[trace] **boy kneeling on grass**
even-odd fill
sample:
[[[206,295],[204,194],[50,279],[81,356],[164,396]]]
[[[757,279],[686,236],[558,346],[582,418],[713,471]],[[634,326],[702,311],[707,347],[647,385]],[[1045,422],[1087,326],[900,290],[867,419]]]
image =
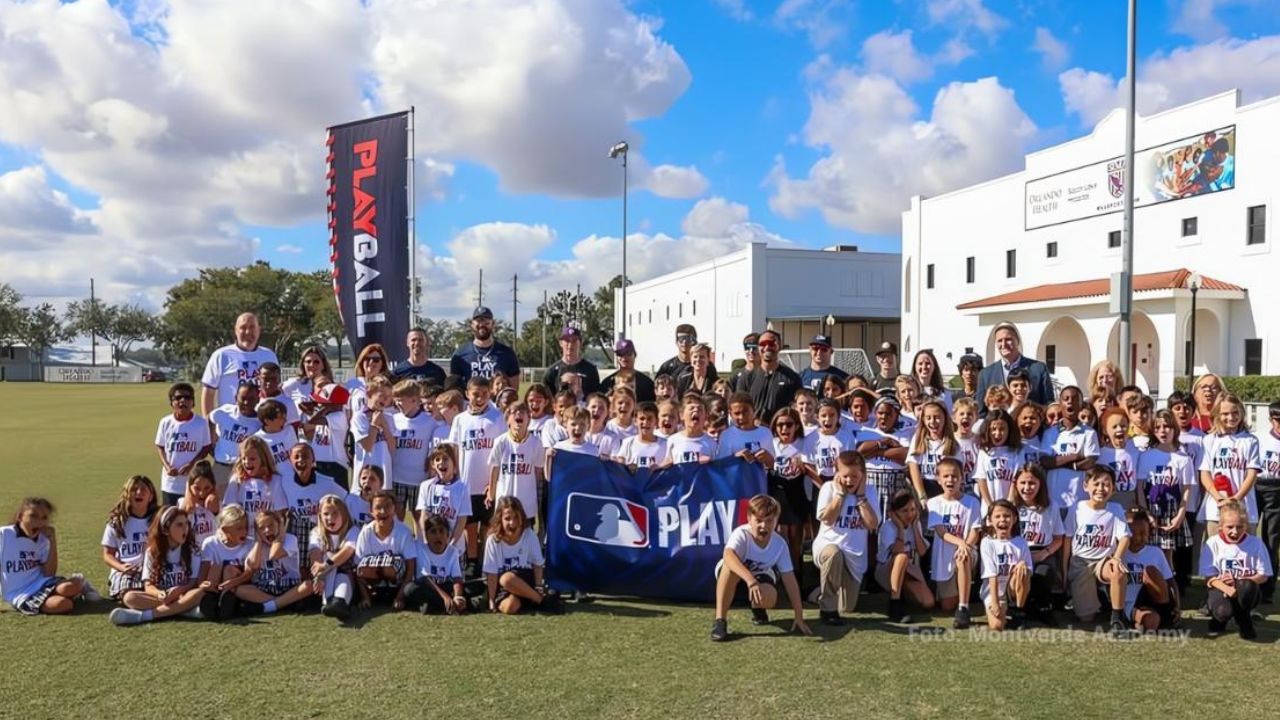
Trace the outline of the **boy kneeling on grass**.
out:
[[[770,496],[762,494],[752,497],[748,504],[748,523],[734,530],[726,544],[722,561],[717,564],[716,616],[711,633],[712,641],[722,641],[728,638],[726,615],[740,581],[747,584],[754,625],[768,624],[767,610],[775,606],[778,598],[777,585],[780,574],[795,616],[791,629],[806,635],[813,634],[803,617],[802,601],[786,541],[775,532],[780,512],[780,504]]]

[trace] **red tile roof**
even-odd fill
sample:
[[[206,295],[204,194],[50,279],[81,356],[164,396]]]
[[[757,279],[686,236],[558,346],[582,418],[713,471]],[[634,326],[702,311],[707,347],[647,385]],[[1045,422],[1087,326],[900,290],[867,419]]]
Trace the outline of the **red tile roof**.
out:
[[[1080,281],[1041,285],[956,305],[957,309],[965,309],[1102,296],[1110,294],[1110,278],[1103,278]],[[1186,289],[1188,280],[1192,273],[1185,268],[1170,271],[1133,275],[1133,288],[1135,293],[1163,290]],[[1200,288],[1204,290],[1243,291],[1239,286],[1201,275]]]

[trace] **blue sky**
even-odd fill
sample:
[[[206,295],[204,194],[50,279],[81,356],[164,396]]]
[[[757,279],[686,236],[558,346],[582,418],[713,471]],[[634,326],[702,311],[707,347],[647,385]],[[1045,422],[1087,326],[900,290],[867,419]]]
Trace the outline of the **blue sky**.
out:
[[[533,289],[599,281],[617,253],[606,241],[619,236],[621,168],[604,156],[613,140],[627,139],[636,151],[627,230],[635,235],[635,272],[652,274],[760,239],[812,247],[848,242],[869,250],[897,250],[893,219],[913,193],[933,194],[1021,167],[1022,153],[1086,133],[1115,101],[1125,59],[1125,3],[1024,0],[489,0],[466,5],[433,0],[266,2],[252,10],[196,9],[186,1],[0,2],[0,26],[13,29],[0,43],[0,114],[15,120],[0,127],[0,254],[12,282],[32,297],[71,297],[85,272],[104,274],[107,292],[157,306],[167,285],[205,265],[265,260],[297,270],[325,267],[328,253],[319,186],[325,125],[414,103],[419,111],[419,156],[444,168],[418,203],[417,235],[426,255],[421,272],[440,293],[441,315],[465,309],[474,267],[492,265],[492,275],[527,274]],[[1280,14],[1271,0],[1146,0],[1139,33],[1140,81],[1149,66],[1153,92],[1140,94],[1148,111],[1240,85],[1248,101],[1280,91]],[[546,87],[521,92],[563,46],[572,48]],[[938,148],[956,148],[955,167],[940,175],[925,165]],[[686,182],[665,188],[645,179],[653,167],[668,167]],[[100,36],[124,28],[132,47],[96,46]],[[524,117],[546,124],[546,134],[516,139]],[[566,156],[577,170],[547,169]],[[600,106],[629,108],[612,119]]]

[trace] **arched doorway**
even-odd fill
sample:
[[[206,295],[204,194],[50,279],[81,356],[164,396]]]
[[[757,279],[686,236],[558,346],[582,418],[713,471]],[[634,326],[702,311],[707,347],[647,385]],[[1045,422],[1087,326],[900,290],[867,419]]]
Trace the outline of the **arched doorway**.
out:
[[[1216,314],[1210,310],[1202,308],[1196,310],[1195,345],[1195,356],[1192,362],[1192,375],[1224,371],[1220,364],[1222,344],[1221,333],[1221,325]],[[1188,339],[1180,357],[1181,361],[1177,371],[1181,373],[1185,371],[1186,359],[1190,351],[1191,323],[1189,314],[1184,327],[1183,337]]]
[[[1052,322],[1042,335],[1035,357],[1045,363],[1061,385],[1080,385],[1087,381],[1091,358],[1088,341],[1083,329],[1075,317],[1063,316]]]
[[[1158,389],[1160,348],[1159,339],[1154,324],[1145,313],[1137,311],[1132,313],[1131,326],[1131,356],[1130,367],[1121,369],[1125,378],[1149,394]],[[1108,359],[1119,361],[1119,319],[1112,328],[1108,344]]]

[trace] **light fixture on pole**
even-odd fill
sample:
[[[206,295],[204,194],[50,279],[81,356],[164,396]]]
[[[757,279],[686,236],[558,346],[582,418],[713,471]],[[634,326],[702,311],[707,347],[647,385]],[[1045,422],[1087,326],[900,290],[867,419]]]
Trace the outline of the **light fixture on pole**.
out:
[[[1187,286],[1191,293],[1190,338],[1189,351],[1185,364],[1185,373],[1188,377],[1189,387],[1194,373],[1194,363],[1196,348],[1196,329],[1197,295],[1201,285],[1202,279],[1199,273],[1192,272],[1187,281]]]
[[[627,281],[627,205],[628,183],[627,160],[629,146],[626,141],[620,141],[609,149],[608,157],[613,160],[621,156],[623,175],[622,208],[622,265],[620,331],[619,338],[626,338],[627,326],[627,316],[626,299],[628,282]]]

